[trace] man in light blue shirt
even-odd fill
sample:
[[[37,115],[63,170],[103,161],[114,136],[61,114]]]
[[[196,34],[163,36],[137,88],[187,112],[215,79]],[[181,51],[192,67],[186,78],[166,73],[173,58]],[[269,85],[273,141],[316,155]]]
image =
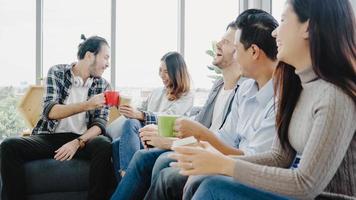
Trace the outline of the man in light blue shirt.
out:
[[[219,131],[213,132],[197,123],[187,119],[177,119],[175,127],[179,137],[184,137],[193,136],[200,140],[209,142],[215,149],[226,155],[251,155],[269,150],[271,146],[276,133],[275,126],[274,94],[272,76],[274,70],[278,63],[276,59],[277,49],[275,40],[270,34],[278,25],[275,19],[269,14],[261,10],[250,9],[246,11],[239,16],[236,21],[238,28],[235,35],[236,58],[241,67],[243,76],[250,78],[241,84],[234,99],[233,106],[225,124]],[[170,167],[161,170],[157,179],[153,181],[145,199],[183,199],[190,199],[196,188],[200,183],[204,176],[190,176],[183,193],[183,184],[187,181],[187,177],[180,175],[177,169]],[[195,168],[191,162],[191,164],[192,171]]]
[[[251,79],[247,79],[240,87],[235,97],[236,101],[233,105],[232,110],[226,121],[225,126],[216,133],[217,137],[228,144],[229,146],[237,148],[245,155],[252,155],[261,152],[267,151],[271,146],[276,132],[275,127],[275,113],[274,109],[273,86],[272,80],[270,80],[259,90],[256,80]]]

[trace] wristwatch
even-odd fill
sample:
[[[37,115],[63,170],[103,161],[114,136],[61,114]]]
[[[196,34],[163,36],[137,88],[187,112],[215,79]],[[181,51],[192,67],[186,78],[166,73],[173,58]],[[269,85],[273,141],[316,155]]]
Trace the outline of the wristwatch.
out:
[[[75,139],[78,140],[79,144],[79,149],[81,149],[85,147],[85,142],[82,138],[79,137]]]

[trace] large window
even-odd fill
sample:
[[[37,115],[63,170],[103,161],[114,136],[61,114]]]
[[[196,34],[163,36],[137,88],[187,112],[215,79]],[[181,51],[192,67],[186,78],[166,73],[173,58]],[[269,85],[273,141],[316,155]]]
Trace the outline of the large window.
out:
[[[84,33],[86,37],[97,35],[105,38],[110,44],[110,21],[111,0],[61,0],[59,1],[44,1],[43,32],[43,77],[47,76],[48,69],[52,66],[58,64],[68,64],[77,60],[76,56],[78,44],[81,42],[80,35]],[[110,82],[110,67],[104,72],[104,77]]]
[[[19,115],[16,108],[18,102],[21,96],[30,84],[35,84],[35,27],[35,5],[34,1],[22,0],[1,0],[0,5],[0,17],[1,21],[0,32],[0,42],[1,46],[0,51],[0,61],[1,65],[0,82],[0,140],[9,135],[15,135],[22,131],[25,127],[24,122]]]
[[[272,3],[272,14],[276,20],[277,20],[279,24],[280,22],[281,16],[286,0],[273,0]]]
[[[213,40],[218,41],[223,35],[228,24],[234,20],[235,20],[239,13],[239,0],[224,0],[223,2],[218,0],[211,1],[201,0],[194,0],[190,1],[186,1],[186,15],[185,46],[185,56],[188,64],[189,70],[191,74],[196,88],[210,88],[212,85],[212,79],[207,76],[215,74],[206,67],[206,66],[212,63],[212,58],[205,53],[206,50],[211,49],[211,44]]]
[[[36,26],[35,21],[35,2],[26,0],[1,0],[0,5],[0,17],[1,21],[0,32],[0,42],[1,46],[0,51],[0,60],[2,72],[0,75],[0,86],[23,86],[35,83],[35,30]]]
[[[161,57],[168,51],[177,51],[177,0],[157,0],[153,1],[131,0],[117,0],[117,43],[116,48],[116,86],[119,88],[127,87],[131,88],[135,87],[142,88],[158,87],[163,86],[158,74],[160,61]]]

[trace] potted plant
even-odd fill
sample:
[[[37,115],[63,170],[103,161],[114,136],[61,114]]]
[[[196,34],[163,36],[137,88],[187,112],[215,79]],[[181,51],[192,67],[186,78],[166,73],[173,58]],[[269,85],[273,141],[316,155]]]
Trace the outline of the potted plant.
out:
[[[210,70],[215,72],[215,74],[213,75],[208,75],[208,77],[213,79],[214,80],[218,79],[222,77],[221,72],[222,74],[222,70],[218,67],[212,64],[208,65],[207,64],[207,68]],[[217,47],[216,46],[217,42],[216,41],[212,41],[212,48],[207,50],[206,49],[206,54],[210,56],[214,59],[215,59],[216,55],[216,51]]]

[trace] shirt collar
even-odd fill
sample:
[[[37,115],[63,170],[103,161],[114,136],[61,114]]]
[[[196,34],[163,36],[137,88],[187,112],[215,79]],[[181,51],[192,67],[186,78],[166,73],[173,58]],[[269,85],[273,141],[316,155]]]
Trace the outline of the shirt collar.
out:
[[[299,77],[303,85],[304,84],[305,84],[313,81],[317,79],[318,79],[318,77],[314,71],[312,67],[308,67],[308,68],[298,71],[296,71],[296,73]]]
[[[271,78],[260,90],[258,90],[258,86],[256,81],[254,81],[254,83],[248,91],[242,96],[247,97],[250,99],[255,98],[261,106],[265,106],[270,100],[274,95],[273,82]]]
[[[262,105],[264,106],[265,105],[269,102],[272,97],[273,99],[274,93],[273,84],[273,80],[271,79],[257,92],[256,97],[257,101]],[[257,84],[256,82],[256,86],[257,88]]]

